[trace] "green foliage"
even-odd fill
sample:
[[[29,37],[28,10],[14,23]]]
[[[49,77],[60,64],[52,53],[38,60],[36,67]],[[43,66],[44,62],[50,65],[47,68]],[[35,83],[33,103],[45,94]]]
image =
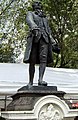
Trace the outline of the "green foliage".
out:
[[[1,12],[0,21],[0,40],[2,44],[1,43],[1,48],[0,50],[3,54],[4,52],[4,48],[6,52],[5,53],[9,52],[8,53],[8,56],[7,53],[5,57],[5,55],[1,55],[2,59],[2,61],[0,58],[0,62],[5,62],[6,60],[4,59],[7,59],[8,62],[14,62],[8,57],[10,56],[10,58],[12,54],[12,58],[14,56],[15,61],[17,57],[18,58],[19,55],[23,53],[20,52],[24,51],[24,47],[26,43],[26,39],[28,28],[28,26],[26,24],[26,19],[25,21],[26,17],[27,7],[28,5],[26,1],[24,0],[12,0],[14,1],[10,4],[11,1],[9,0],[3,1],[1,0],[0,5],[0,14]],[[5,46],[7,46],[7,43],[9,43],[8,47],[10,49],[6,49],[8,48],[6,47],[4,47],[4,44],[5,42]],[[11,54],[10,54],[10,50],[13,53]]]
[[[43,8],[49,21],[50,26],[52,30],[52,35],[59,43],[61,50],[60,54],[59,55],[55,54],[53,54],[54,60],[54,64],[50,65],[51,66],[58,67],[77,68],[78,68],[78,0],[42,0]],[[0,39],[2,43],[0,49],[0,54],[1,52],[0,58],[2,57],[3,60],[0,59],[1,62],[7,61],[11,62],[15,61],[17,57],[21,54],[22,50],[23,52],[25,47],[26,42],[26,38],[28,31],[28,27],[26,23],[26,14],[28,10],[32,10],[31,5],[33,1],[34,0],[28,0],[28,2],[25,0],[12,0],[13,1],[11,4],[9,3],[12,1],[10,0],[1,0],[0,3]],[[11,59],[8,58],[13,58],[13,60]],[[3,53],[4,55],[4,56],[2,55]],[[8,5],[10,4],[10,6]],[[4,52],[5,51],[7,52]],[[5,56],[7,57],[4,57]]]
[[[46,13],[49,20],[52,31],[52,34],[54,38],[58,41],[61,49],[61,52],[59,56],[58,56],[54,54],[54,61],[54,66],[60,67],[77,68],[78,68],[78,1],[76,0],[42,0],[43,6],[44,4],[44,9]],[[55,60],[56,59],[57,57],[57,60]]]

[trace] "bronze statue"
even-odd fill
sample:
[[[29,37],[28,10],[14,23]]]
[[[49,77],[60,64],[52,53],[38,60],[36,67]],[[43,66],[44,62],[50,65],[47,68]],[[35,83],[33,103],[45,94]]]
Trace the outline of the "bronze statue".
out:
[[[53,58],[52,60],[52,50],[57,53],[61,52],[60,51],[60,49],[58,47],[57,43],[53,38],[51,34],[51,31],[49,26],[48,21],[45,14],[44,13],[42,9],[42,6],[40,0],[39,2],[37,1],[32,4],[33,11],[28,11],[26,18],[26,21],[29,27],[30,31],[30,32],[27,39],[27,45],[24,58],[24,63],[29,63],[29,80],[28,87],[31,88],[33,84],[33,80],[35,71],[35,64],[39,64],[39,74],[38,85],[47,86],[47,82],[43,81],[43,77],[45,70],[47,64],[52,62]]]

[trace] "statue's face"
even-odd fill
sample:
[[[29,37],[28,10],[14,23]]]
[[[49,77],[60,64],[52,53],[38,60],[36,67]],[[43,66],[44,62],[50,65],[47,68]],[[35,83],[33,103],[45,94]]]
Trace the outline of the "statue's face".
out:
[[[42,9],[42,6],[40,2],[34,2],[33,7],[33,9],[36,9],[34,10],[38,9]]]

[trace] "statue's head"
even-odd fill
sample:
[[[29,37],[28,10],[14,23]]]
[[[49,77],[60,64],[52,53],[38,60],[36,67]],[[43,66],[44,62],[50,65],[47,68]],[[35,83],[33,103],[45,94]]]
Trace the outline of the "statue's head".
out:
[[[32,6],[33,8],[33,10],[42,9],[42,5],[40,1],[37,1],[33,2]]]

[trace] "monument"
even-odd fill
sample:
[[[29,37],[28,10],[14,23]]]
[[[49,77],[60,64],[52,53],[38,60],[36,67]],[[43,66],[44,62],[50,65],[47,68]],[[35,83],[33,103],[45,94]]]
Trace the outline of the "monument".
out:
[[[49,119],[56,120],[62,120],[62,117],[64,116],[60,116],[60,112],[63,112],[58,109],[57,110],[57,105],[54,103],[52,103],[52,97],[56,98],[56,96],[60,98],[60,100],[63,99],[65,92],[59,91],[57,91],[57,87],[55,86],[47,86],[47,82],[43,81],[43,77],[44,75],[45,69],[48,63],[51,63],[53,59],[52,56],[52,51],[53,51],[59,54],[60,50],[59,46],[58,48],[58,43],[53,38],[51,34],[51,30],[49,26],[48,21],[45,14],[42,9],[42,6],[40,1],[36,1],[35,3],[34,1],[32,5],[33,11],[28,11],[26,18],[26,20],[30,30],[30,32],[27,38],[27,44],[24,59],[24,63],[29,63],[29,83],[25,86],[19,89],[16,94],[12,96],[13,100],[8,106],[7,109],[9,111],[29,111],[27,115],[27,117],[23,119],[31,120],[29,119],[35,120],[51,120]],[[37,112],[32,114],[31,116],[31,112],[30,111],[34,111],[37,107],[36,104],[38,104],[41,99],[45,98],[45,97],[51,97],[50,101],[46,98],[48,101],[40,108],[41,110],[38,111],[38,115]],[[35,70],[35,64],[39,64],[39,73],[38,86],[33,86],[33,82]],[[35,117],[30,117],[33,116],[34,115],[35,113]],[[29,115],[29,118],[28,117]]]
[[[47,64],[52,62],[53,60],[52,55],[52,51],[53,51],[59,54],[60,52],[60,48],[58,47],[58,43],[53,38],[51,34],[51,29],[50,29],[48,21],[46,16],[45,13],[44,13],[42,8],[43,8],[40,1],[34,1],[32,5],[33,11],[28,11],[26,18],[26,21],[29,27],[30,31],[27,39],[27,43],[24,59],[24,63],[29,63],[29,81],[28,86],[30,89],[33,85],[33,81],[35,70],[35,64],[39,64],[39,74],[38,85],[41,86],[47,86],[47,82],[43,81],[43,78],[45,70]]]
[[[57,92],[57,87],[55,86],[47,86],[47,82],[43,81],[43,78],[45,70],[47,64],[52,62],[53,60],[52,55],[52,51],[53,51],[59,54],[60,52],[60,48],[58,47],[58,43],[53,38],[51,34],[51,29],[50,29],[48,21],[46,16],[42,8],[43,8],[40,1],[34,1],[32,5],[33,11],[28,11],[26,18],[26,21],[28,25],[30,30],[29,34],[27,38],[27,44],[24,57],[24,63],[29,63],[29,81],[28,85],[23,87],[18,90],[17,94],[16,94],[12,96],[13,100],[13,102],[8,106],[8,110],[28,110],[33,109],[34,105],[34,102],[38,100],[36,99],[39,98],[39,97],[52,94],[58,96],[63,97],[64,93],[65,92]],[[39,64],[39,73],[38,86],[33,86],[33,81],[35,70],[35,64]],[[20,101],[21,98],[21,103]]]
[[[12,100],[12,102],[7,106],[6,111],[2,111],[0,112],[0,116],[1,116],[7,120],[74,120],[74,117],[77,116],[78,116],[78,110],[70,109],[64,98],[65,92],[61,91],[58,91],[57,86],[48,86],[48,84],[47,82],[43,80],[43,78],[47,64],[52,62],[53,60],[52,56],[52,52],[54,52],[58,54],[60,53],[60,49],[58,46],[58,42],[55,40],[53,38],[51,34],[51,30],[46,16],[43,10],[43,6],[42,6],[40,1],[34,1],[32,5],[33,11],[28,11],[26,18],[26,20],[30,30],[29,34],[27,38],[27,44],[24,59],[24,63],[29,63],[29,83],[18,90],[17,93],[11,96]],[[39,64],[39,73],[38,86],[34,86],[33,83],[34,76],[35,70],[35,64]],[[21,79],[23,79],[22,76]],[[5,84],[4,88],[6,86]],[[75,118],[76,120],[77,118],[77,117]],[[13,72],[12,74],[14,75]],[[67,76],[67,73],[66,74]]]

